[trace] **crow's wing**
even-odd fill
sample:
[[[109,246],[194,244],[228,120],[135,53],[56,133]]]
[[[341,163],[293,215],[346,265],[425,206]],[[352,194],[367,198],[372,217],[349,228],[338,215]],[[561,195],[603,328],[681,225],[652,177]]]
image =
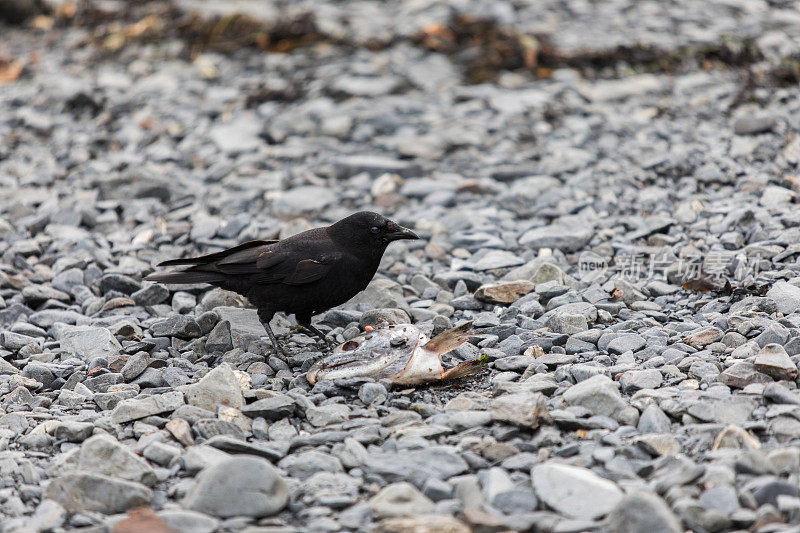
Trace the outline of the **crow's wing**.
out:
[[[216,268],[225,273],[242,273],[250,276],[250,282],[258,284],[281,283],[291,285],[299,285],[316,281],[322,279],[331,269],[337,260],[341,257],[341,253],[333,251],[318,253],[307,251],[304,255],[294,250],[268,249],[259,254],[255,261],[242,258],[236,258],[235,262],[225,261]]]
[[[181,276],[193,281],[218,281],[228,278],[242,278],[253,284],[283,283],[290,285],[299,285],[313,282],[321,279],[326,275],[341,256],[340,252],[333,251],[317,252],[308,249],[303,253],[296,250],[289,250],[274,246],[276,241],[252,241],[224,251],[196,258],[168,261],[161,265],[188,264],[194,265],[184,270],[151,275],[147,278],[156,281],[167,281],[179,284]]]
[[[301,260],[297,264],[293,273],[283,279],[281,283],[292,285],[299,285],[313,282],[323,278],[330,270],[336,258],[326,258],[331,260],[326,262],[310,259]]]

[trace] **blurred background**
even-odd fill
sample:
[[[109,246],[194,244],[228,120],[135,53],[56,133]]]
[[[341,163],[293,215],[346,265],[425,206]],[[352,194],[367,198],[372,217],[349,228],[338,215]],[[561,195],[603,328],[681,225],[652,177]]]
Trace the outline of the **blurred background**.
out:
[[[728,201],[731,190],[741,191],[743,203],[793,202],[798,184],[791,170],[800,158],[796,90],[800,52],[800,15],[795,2],[750,0],[644,2],[627,0],[455,1],[140,1],[0,0],[0,137],[0,183],[5,217],[33,225],[68,204],[71,217],[106,233],[112,243],[194,244],[198,249],[304,230],[315,219],[334,220],[358,208],[379,209],[430,233],[425,256],[439,261],[458,247],[457,260],[471,260],[487,246],[511,245],[526,262],[547,248],[564,264],[578,261],[563,255],[587,249],[613,262],[620,235],[648,235],[678,222],[690,229],[709,202]],[[670,248],[670,258],[715,248],[738,251],[749,237],[728,232],[722,242]],[[148,250],[129,250],[123,271],[141,274],[153,258]],[[456,230],[482,234],[453,241],[446,234]],[[732,207],[711,208],[721,218]]]
[[[55,219],[63,226],[59,238],[78,239],[80,227],[104,234],[122,273],[142,275],[160,254],[180,253],[186,245],[204,251],[249,239],[285,236],[361,209],[379,210],[426,233],[422,263],[412,265],[431,275],[436,266],[505,268],[541,259],[572,267],[586,251],[586,264],[619,265],[639,256],[635,278],[652,271],[657,256],[672,283],[687,275],[675,261],[693,258],[705,267],[753,281],[764,258],[740,250],[770,234],[769,216],[744,234],[727,222],[733,211],[756,204],[777,210],[790,227],[798,217],[786,211],[800,187],[793,170],[800,159],[798,80],[800,73],[800,13],[795,2],[750,0],[644,2],[627,0],[457,1],[141,1],[0,0],[0,58],[0,195],[4,217],[35,234]],[[654,250],[630,248],[631,240],[650,237]],[[614,273],[605,269],[591,280],[602,282]]]

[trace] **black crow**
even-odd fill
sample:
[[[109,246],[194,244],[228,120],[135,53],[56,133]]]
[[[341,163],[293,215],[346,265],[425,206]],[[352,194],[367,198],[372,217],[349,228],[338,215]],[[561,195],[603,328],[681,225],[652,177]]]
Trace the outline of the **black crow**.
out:
[[[415,233],[376,213],[363,211],[351,215],[327,227],[311,229],[282,240],[268,241],[259,240],[247,242],[223,251],[198,257],[177,259],[162,262],[157,266],[193,265],[185,269],[150,274],[145,280],[172,284],[204,282],[243,295],[257,308],[258,314],[277,352],[284,354],[269,324],[276,312],[294,314],[299,324],[329,344],[330,340],[311,323],[311,317],[343,303],[367,287],[376,272],[387,245],[394,240],[419,238]]]

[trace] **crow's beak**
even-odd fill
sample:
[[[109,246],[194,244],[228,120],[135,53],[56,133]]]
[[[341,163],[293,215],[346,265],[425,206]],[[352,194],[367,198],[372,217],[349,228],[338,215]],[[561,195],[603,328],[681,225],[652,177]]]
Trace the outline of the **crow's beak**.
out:
[[[391,231],[385,235],[389,241],[392,241],[406,239],[412,240],[419,239],[418,235],[409,229],[395,224],[396,225],[391,226]]]

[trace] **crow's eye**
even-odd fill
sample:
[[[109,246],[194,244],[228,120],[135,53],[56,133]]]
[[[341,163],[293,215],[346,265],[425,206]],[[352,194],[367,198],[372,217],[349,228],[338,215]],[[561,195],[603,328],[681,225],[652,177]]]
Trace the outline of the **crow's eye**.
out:
[[[376,226],[372,226],[370,229],[371,233],[376,234],[380,232],[380,228]]]

